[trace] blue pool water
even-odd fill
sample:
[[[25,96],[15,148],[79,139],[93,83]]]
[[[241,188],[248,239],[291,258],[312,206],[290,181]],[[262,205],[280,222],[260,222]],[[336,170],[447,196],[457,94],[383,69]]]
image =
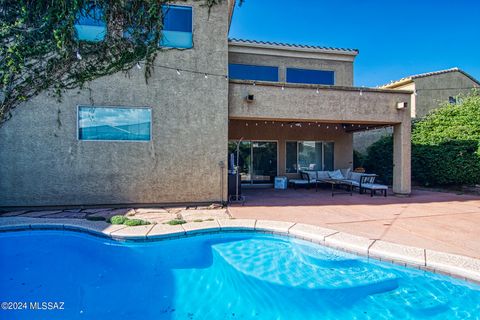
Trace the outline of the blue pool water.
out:
[[[73,232],[51,231],[0,233],[0,302],[63,302],[64,310],[0,310],[0,319],[289,319],[480,319],[480,286],[443,276],[366,259],[303,241],[285,237],[250,233],[220,233],[159,242],[125,243]]]

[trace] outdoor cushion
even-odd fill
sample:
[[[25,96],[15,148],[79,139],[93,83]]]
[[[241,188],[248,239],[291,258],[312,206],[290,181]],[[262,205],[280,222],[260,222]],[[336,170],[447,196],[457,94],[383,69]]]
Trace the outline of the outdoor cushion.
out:
[[[309,182],[307,180],[297,179],[290,179],[289,182],[295,184],[308,184]]]
[[[351,180],[355,181],[360,182],[361,176],[363,175],[362,173],[352,172],[350,174],[350,180]]]
[[[308,174],[310,181],[315,181],[317,179],[317,175],[316,171],[306,171],[307,175]]]
[[[386,190],[389,188],[385,185],[375,184],[367,183],[366,184],[362,184],[362,188],[368,189],[381,190]]]
[[[330,178],[329,175],[327,171],[317,171],[317,179],[321,180],[324,179],[328,179]]]
[[[340,170],[336,170],[332,172],[328,172],[329,175],[331,179],[336,179],[340,180],[344,179],[344,178]]]

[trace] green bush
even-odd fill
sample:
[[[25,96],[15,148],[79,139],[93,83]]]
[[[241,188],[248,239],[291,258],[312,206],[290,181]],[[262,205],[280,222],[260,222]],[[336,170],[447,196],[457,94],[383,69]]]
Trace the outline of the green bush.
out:
[[[366,156],[364,161],[364,165],[366,172],[370,173],[374,173],[378,175],[378,179],[379,181],[387,184],[391,184],[393,179],[393,140],[392,136],[385,136],[380,139],[368,147]]]
[[[127,219],[124,223],[124,225],[131,226],[135,226],[146,225],[151,224],[147,221],[145,221],[141,219]]]
[[[365,167],[365,163],[366,155],[358,151],[354,150],[353,153],[353,168]]]
[[[109,221],[110,221],[111,224],[116,224],[120,225],[125,223],[125,222],[129,219],[121,215],[114,215],[116,216],[112,216]]]
[[[165,223],[166,224],[172,225],[176,225],[185,224],[186,222],[185,220],[179,219],[175,219],[171,220]]]
[[[480,91],[473,91],[469,96],[460,97],[460,104],[444,104],[423,119],[414,122],[412,128],[412,179],[418,183],[428,186],[472,184],[480,182]],[[393,173],[393,138],[385,137],[370,146],[365,161],[366,171],[376,173],[387,182],[391,184]]]

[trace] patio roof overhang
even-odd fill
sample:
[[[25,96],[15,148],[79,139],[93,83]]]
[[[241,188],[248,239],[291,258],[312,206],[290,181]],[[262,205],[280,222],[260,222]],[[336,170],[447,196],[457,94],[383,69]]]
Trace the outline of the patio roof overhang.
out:
[[[229,84],[229,119],[251,119],[285,121],[313,121],[352,124],[364,124],[391,125],[401,123],[410,119],[410,114],[407,110],[411,100],[412,91],[368,88],[313,85],[282,83],[245,81],[231,80]],[[399,108],[400,104],[404,108]]]

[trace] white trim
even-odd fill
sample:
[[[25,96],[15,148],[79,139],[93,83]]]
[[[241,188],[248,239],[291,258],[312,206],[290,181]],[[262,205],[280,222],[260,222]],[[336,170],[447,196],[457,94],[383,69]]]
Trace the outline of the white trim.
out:
[[[128,106],[96,105],[82,105],[76,105],[77,112],[76,119],[76,131],[77,141],[82,142],[86,141],[87,142],[121,142],[142,143],[149,143],[153,141],[153,108],[146,106]],[[124,109],[150,109],[150,140],[98,140],[80,139],[79,134],[79,107],[94,108],[101,108]]]
[[[229,42],[228,47],[228,53],[238,53],[249,54],[264,55],[288,57],[316,59],[331,60],[340,61],[353,62],[358,53],[354,51],[346,51],[331,49],[310,48],[292,47],[274,45],[250,43],[233,42]]]

